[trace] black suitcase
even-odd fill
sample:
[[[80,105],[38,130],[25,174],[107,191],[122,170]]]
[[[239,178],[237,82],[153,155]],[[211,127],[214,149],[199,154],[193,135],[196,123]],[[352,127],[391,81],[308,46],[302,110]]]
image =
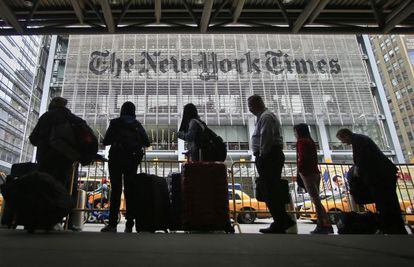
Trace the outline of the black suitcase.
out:
[[[339,215],[336,223],[338,228],[338,234],[375,234],[379,228],[378,215],[375,213],[369,212],[363,213],[349,212],[339,213]]]
[[[12,165],[10,174],[5,178],[4,184],[6,184],[10,183],[15,179],[17,179],[22,176],[33,172],[37,170],[38,170],[38,163],[27,162],[25,163],[17,163]],[[5,201],[3,213],[1,219],[0,224],[3,225],[15,228],[16,226],[13,222],[14,218],[14,214],[12,210],[10,209],[10,205]]]
[[[132,184],[131,192],[132,202],[133,200],[135,209],[133,213],[136,221],[136,228],[137,232],[147,231],[148,232],[153,232],[160,230],[168,232],[170,210],[170,203],[169,199],[168,186],[165,178],[160,177],[144,173],[137,174]]]
[[[37,163],[27,162],[25,163],[21,163],[13,164],[11,168],[11,172],[9,176],[14,178],[16,177],[20,177],[31,172],[38,170],[38,165]]]
[[[182,230],[182,178],[181,173],[171,173],[167,178],[169,186],[170,196],[170,225],[169,229],[173,231]]]
[[[1,185],[1,191],[7,206],[8,218],[1,222],[10,227],[14,228],[18,225],[23,225],[28,232],[33,232],[38,229],[51,230],[55,224],[59,223],[70,212],[71,204],[69,195],[64,187],[55,179],[51,176],[45,173],[35,172],[30,172],[29,174],[16,178],[8,180],[5,184]]]

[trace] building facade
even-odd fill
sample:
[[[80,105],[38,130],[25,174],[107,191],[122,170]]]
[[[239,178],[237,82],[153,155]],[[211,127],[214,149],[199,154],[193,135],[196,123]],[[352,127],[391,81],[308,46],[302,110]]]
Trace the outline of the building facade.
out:
[[[47,55],[47,38],[32,36],[4,36],[0,38],[0,171],[9,171],[11,164],[23,161],[31,161],[33,157],[34,147],[29,144],[28,136],[36,123],[39,116],[40,103],[42,94],[42,85],[44,77],[45,59]]]
[[[385,130],[387,126],[381,118],[381,111],[372,93],[372,86],[363,53],[356,36],[279,35],[130,35],[70,36],[68,41],[64,38],[60,40],[62,48],[67,46],[66,58],[55,56],[56,76],[58,81],[51,84],[54,94],[60,94],[69,100],[69,108],[76,114],[87,120],[102,139],[110,119],[119,116],[120,106],[126,101],[133,101],[137,107],[137,118],[145,125],[152,142],[148,155],[152,158],[181,159],[186,144],[177,139],[176,133],[181,120],[182,108],[189,101],[196,105],[203,120],[228,143],[229,161],[251,158],[249,140],[254,128],[255,117],[247,110],[247,97],[256,93],[262,96],[268,108],[275,112],[281,121],[285,145],[285,152],[289,159],[295,159],[293,125],[304,121],[310,125],[312,134],[319,147],[320,160],[340,162],[350,161],[352,154],[349,148],[339,143],[335,136],[339,128],[348,127],[371,136],[388,155],[395,156],[395,150]]]
[[[407,162],[414,162],[414,71],[413,67],[414,61],[414,36],[406,35],[371,35],[370,39],[381,81],[386,93],[386,96],[397,132],[398,138],[401,144],[403,154]]]

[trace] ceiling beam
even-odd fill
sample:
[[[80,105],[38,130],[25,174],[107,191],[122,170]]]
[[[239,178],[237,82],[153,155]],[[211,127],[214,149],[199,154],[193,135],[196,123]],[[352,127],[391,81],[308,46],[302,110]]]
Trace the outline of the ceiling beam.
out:
[[[0,16],[6,20],[10,26],[14,28],[16,32],[20,34],[23,33],[23,28],[20,24],[13,12],[7,4],[2,0],[0,0]]]
[[[402,11],[404,10],[409,3],[409,1],[404,1],[399,4],[401,5],[399,5],[393,9],[391,13],[387,16],[386,21],[387,23]]]
[[[182,0],[182,2],[187,11],[190,15],[192,19],[197,26],[198,27],[199,27],[199,23],[198,19],[195,14],[193,10],[188,4],[186,0]]]
[[[331,0],[321,0],[317,7],[314,10],[310,16],[308,20],[308,24],[310,24],[314,22],[315,20],[325,8],[330,1]]]
[[[384,27],[385,22],[383,16],[382,9],[383,8],[376,3],[376,0],[370,0],[370,4],[373,11],[374,15],[379,27],[382,28]]]
[[[214,21],[218,15],[228,3],[231,0],[226,0],[224,1],[223,1],[221,5],[217,8],[211,17],[210,22],[214,22]]]
[[[234,10],[233,17],[233,23],[237,23],[238,20],[242,12],[244,6],[245,0],[238,0],[237,3],[237,4]]]
[[[384,33],[389,33],[393,28],[399,24],[408,17],[414,12],[414,2],[412,1],[411,0],[409,4],[405,6],[406,7],[393,17],[389,19],[389,16],[390,18],[392,14],[390,14],[386,21],[384,28]],[[397,9],[399,8],[398,6]]]
[[[78,0],[70,0],[70,2],[75,13],[81,25],[82,24],[84,23],[84,19],[83,8],[81,5],[81,2],[83,5],[83,2],[82,2]]]
[[[110,33],[115,33],[116,26],[115,25],[113,17],[111,8],[108,0],[99,0],[99,3],[101,6],[107,28]]]
[[[204,6],[200,22],[200,29],[201,33],[206,33],[210,22],[210,19],[214,2],[214,0],[205,0],[204,5]]]
[[[283,16],[286,22],[289,26],[289,28],[292,27],[292,24],[290,20],[289,15],[284,5],[281,1],[282,0],[276,0],[277,5],[278,5],[281,12],[282,12],[282,16]]]
[[[154,6],[155,12],[156,23],[158,23],[159,24],[161,20],[161,0],[155,0]]]
[[[330,35],[341,34],[382,34],[382,30],[378,27],[306,27],[302,29],[301,34],[326,34]],[[107,29],[102,27],[81,27],[70,27],[36,28],[28,28],[23,34],[37,35],[56,34],[108,34]],[[229,25],[225,27],[218,27],[210,34],[292,34],[291,30],[286,27],[275,27],[271,26],[265,27],[241,27],[237,26],[231,27]],[[156,33],[161,34],[167,34],[173,32],[177,34],[193,33],[195,34],[199,33],[199,29],[196,27],[167,27],[163,26],[151,27],[144,26],[140,27],[122,27],[118,28],[117,33],[123,34],[130,33],[141,34],[145,33],[150,34]],[[413,30],[412,28],[399,27],[392,29],[392,33],[399,34],[412,34]],[[15,29],[10,28],[8,29],[0,29],[0,36],[9,35],[19,35]]]
[[[121,23],[122,19],[123,19],[130,8],[131,4],[132,4],[133,0],[129,0],[122,10],[122,11],[119,17],[118,18],[116,25],[116,27]]]
[[[35,0],[35,2],[34,2],[29,14],[26,20],[25,24],[26,28],[27,26],[30,22],[34,15],[34,14],[38,8],[40,3],[40,0]]]
[[[320,2],[320,0],[310,0],[306,6],[303,11],[296,20],[293,25],[292,30],[293,33],[298,33],[299,31],[305,24],[308,19],[319,4]]]

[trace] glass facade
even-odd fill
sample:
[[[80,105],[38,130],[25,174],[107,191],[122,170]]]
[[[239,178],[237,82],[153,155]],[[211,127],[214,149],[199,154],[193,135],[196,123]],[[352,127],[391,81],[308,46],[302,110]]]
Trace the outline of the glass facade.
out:
[[[69,100],[69,107],[76,114],[86,119],[102,135],[105,131],[109,120],[119,115],[119,109],[126,100],[136,103],[138,118],[146,127],[154,144],[174,151],[177,142],[176,131],[180,122],[183,104],[191,102],[196,105],[202,118],[236,150],[246,150],[248,146],[251,116],[247,106],[247,97],[253,94],[260,94],[265,101],[266,106],[277,114],[282,122],[286,148],[293,149],[292,125],[302,122],[312,125],[314,138],[320,142],[319,123],[333,128],[351,124],[353,128],[380,130],[377,111],[371,91],[369,80],[356,37],[351,35],[192,35],[112,35],[70,36],[63,83],[62,96]],[[378,141],[384,147],[388,147],[380,133]]]
[[[30,132],[39,115],[40,102],[41,96],[41,90],[34,86],[38,63],[39,50],[42,38],[34,36],[4,36],[0,38],[0,170],[8,170],[11,164],[21,161],[31,160],[33,153],[33,146],[24,146],[27,139],[26,132]]]

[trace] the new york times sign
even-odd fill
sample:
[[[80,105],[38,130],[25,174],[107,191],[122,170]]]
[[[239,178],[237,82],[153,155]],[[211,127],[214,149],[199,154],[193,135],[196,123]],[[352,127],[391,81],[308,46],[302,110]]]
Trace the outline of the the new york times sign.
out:
[[[340,61],[336,58],[321,58],[316,61],[306,58],[293,58],[280,50],[272,51],[266,51],[263,57],[259,58],[253,57],[250,52],[245,53],[241,58],[219,58],[215,52],[200,52],[197,59],[183,58],[180,59],[176,56],[169,56],[165,55],[160,52],[142,52],[138,59],[128,58],[124,60],[116,52],[104,51],[95,51],[90,54],[89,70],[96,75],[108,74],[118,78],[123,70],[127,75],[136,72],[143,76],[147,73],[151,72],[158,73],[165,73],[171,71],[177,73],[188,73],[194,71],[198,71],[197,75],[203,80],[217,80],[220,73],[226,73],[234,71],[240,74],[247,73],[255,73],[268,72],[274,75],[279,75],[287,73],[308,74],[330,74],[334,75],[341,72]]]

